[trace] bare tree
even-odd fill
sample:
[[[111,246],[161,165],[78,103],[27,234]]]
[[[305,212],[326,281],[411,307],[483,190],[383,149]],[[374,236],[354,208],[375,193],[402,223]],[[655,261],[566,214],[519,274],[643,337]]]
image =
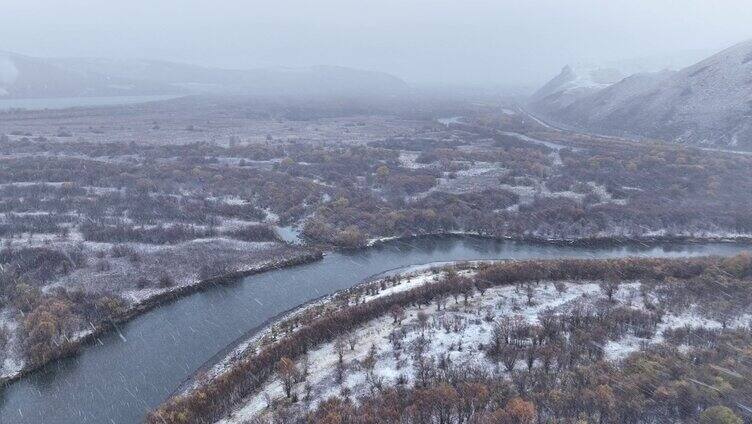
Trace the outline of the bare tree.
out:
[[[393,319],[393,323],[398,324],[400,324],[404,318],[404,309],[398,305],[394,305],[390,310],[390,314]]]
[[[419,326],[421,330],[421,335],[424,335],[427,327],[429,316],[425,312],[421,311],[417,313],[417,317],[419,325]]]
[[[287,398],[291,398],[293,389],[296,381],[298,378],[298,371],[293,361],[286,357],[282,357],[277,364],[277,373],[282,383]]]
[[[344,355],[346,347],[346,345],[345,340],[341,337],[339,337],[335,340],[334,345],[334,349],[338,357],[338,364],[342,364],[344,359]]]
[[[619,290],[620,283],[620,279],[618,275],[614,274],[610,274],[606,276],[606,277],[599,281],[599,286],[601,290],[608,298],[609,302],[613,302],[613,297],[615,293]]]
[[[503,364],[508,372],[513,371],[520,353],[520,350],[518,346],[513,344],[506,344],[501,347],[500,354],[500,359]]]
[[[377,360],[377,356],[378,352],[375,345],[371,345],[371,346],[367,355],[362,361],[362,365],[366,373],[366,380],[369,384],[370,389],[372,393],[374,393],[383,386],[383,379],[376,376],[374,371]]]
[[[530,282],[529,282],[524,285],[524,288],[528,306],[533,306],[535,302],[533,302],[535,294],[535,290],[534,285]]]
[[[344,381],[345,374],[346,370],[346,365],[345,367],[344,361],[340,361],[336,364],[335,369],[335,379],[338,384],[342,384]]]

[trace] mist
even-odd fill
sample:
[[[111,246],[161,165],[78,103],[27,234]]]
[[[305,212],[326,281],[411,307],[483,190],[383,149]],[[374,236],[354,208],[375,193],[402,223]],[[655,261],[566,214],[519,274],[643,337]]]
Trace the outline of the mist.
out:
[[[399,1],[359,2],[339,0],[307,1],[264,1],[132,0],[128,4],[87,0],[5,0],[0,8],[0,50],[45,57],[94,57],[159,59],[232,69],[285,66],[337,65],[391,73],[415,85],[426,84],[536,86],[553,76],[567,63],[590,62],[645,61],[652,67],[683,65],[752,36],[752,9],[745,0],[714,2],[698,0],[681,1],[622,0],[614,1],[580,0],[565,2],[551,0],[521,1]]]
[[[0,0],[0,424],[384,423],[697,423],[752,424],[752,11],[748,0]]]

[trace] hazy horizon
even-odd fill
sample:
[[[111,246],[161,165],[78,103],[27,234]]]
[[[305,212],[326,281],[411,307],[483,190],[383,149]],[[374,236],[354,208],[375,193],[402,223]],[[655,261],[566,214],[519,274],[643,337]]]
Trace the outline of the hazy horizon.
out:
[[[524,2],[506,1],[412,1],[406,4],[391,0],[365,5],[339,0],[325,0],[314,5],[302,1],[266,2],[167,0],[156,6],[145,0],[134,0],[118,7],[88,0],[71,0],[62,4],[48,0],[9,0],[0,9],[0,50],[45,57],[90,57],[156,59],[231,69],[325,65],[344,66],[390,73],[412,84],[536,86],[555,75],[565,64],[625,62],[653,67],[680,66],[752,37],[748,24],[752,19],[752,11],[743,0],[734,0],[716,4],[695,0],[678,3],[666,1],[612,1],[605,7],[595,0],[579,0],[565,4],[549,0]]]

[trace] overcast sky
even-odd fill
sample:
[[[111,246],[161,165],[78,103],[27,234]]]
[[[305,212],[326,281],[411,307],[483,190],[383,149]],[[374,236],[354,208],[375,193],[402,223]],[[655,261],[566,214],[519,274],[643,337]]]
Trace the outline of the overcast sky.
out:
[[[605,61],[649,57],[653,60],[711,52],[752,37],[752,8],[749,0],[480,0],[268,0],[0,0],[0,49],[38,56],[96,56],[126,58],[154,58],[233,68],[272,66],[340,65],[390,72],[413,83],[451,83],[536,84],[556,74],[564,64],[586,60]]]

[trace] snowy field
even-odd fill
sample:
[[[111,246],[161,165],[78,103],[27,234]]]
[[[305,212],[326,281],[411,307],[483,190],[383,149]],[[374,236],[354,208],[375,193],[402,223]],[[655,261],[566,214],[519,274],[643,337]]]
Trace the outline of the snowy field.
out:
[[[404,308],[404,318],[400,323],[388,314],[371,321],[338,340],[318,346],[303,357],[295,359],[296,368],[305,376],[294,388],[298,407],[304,410],[312,410],[321,402],[333,396],[345,395],[352,399],[384,386],[411,385],[416,382],[417,357],[430,358],[435,362],[491,370],[496,373],[508,374],[508,370],[489,357],[485,348],[492,343],[495,322],[505,318],[531,325],[538,324],[541,313],[565,314],[575,309],[602,308],[608,302],[598,282],[558,282],[543,281],[531,287],[505,286],[492,288],[465,301],[462,297],[446,299],[446,305],[440,309],[438,302],[427,306],[413,306]],[[704,315],[699,305],[689,305],[684,309],[664,314],[652,338],[641,338],[629,332],[618,340],[609,340],[602,348],[605,360],[619,361],[644,346],[663,342],[663,331],[685,327],[719,329],[723,324]],[[274,405],[287,402],[282,380],[275,378],[266,383],[220,423],[226,424],[250,422],[273,410]],[[609,306],[645,311],[648,303],[653,304],[658,301],[655,293],[645,289],[639,280],[621,283]],[[398,284],[362,297],[360,301],[368,301],[437,281],[444,273],[430,270],[400,276]],[[751,315],[744,314],[727,323],[727,328],[749,326]],[[514,370],[526,369],[525,360],[520,356]],[[476,271],[472,268],[460,271],[461,275],[472,276]],[[420,343],[422,355],[414,354]],[[340,366],[340,352],[343,358]]]

